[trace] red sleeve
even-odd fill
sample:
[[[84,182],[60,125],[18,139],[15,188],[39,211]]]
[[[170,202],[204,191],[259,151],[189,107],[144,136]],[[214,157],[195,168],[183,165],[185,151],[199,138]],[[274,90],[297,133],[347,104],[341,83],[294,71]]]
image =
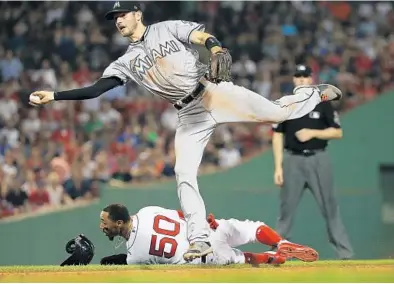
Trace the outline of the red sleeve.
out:
[[[45,193],[45,195],[43,197],[43,203],[49,203],[49,194],[46,190]]]
[[[35,204],[37,203],[37,196],[36,191],[33,191],[28,197],[29,202]]]

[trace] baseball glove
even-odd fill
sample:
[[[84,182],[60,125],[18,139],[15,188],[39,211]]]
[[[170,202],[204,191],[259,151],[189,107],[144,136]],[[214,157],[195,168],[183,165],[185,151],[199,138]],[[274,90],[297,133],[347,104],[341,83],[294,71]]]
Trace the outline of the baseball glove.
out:
[[[232,57],[227,49],[223,48],[223,51],[212,54],[211,54],[208,65],[208,70],[209,72],[207,78],[209,81],[216,84],[225,81],[231,81],[231,75]]]

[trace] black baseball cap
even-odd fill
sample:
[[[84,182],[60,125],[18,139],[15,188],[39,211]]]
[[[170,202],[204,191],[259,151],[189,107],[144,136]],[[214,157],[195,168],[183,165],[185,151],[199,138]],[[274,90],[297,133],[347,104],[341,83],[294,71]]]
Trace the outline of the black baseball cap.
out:
[[[309,66],[303,65],[297,65],[294,73],[294,77],[310,77],[312,74],[312,70]]]
[[[105,16],[106,20],[113,20],[114,18],[114,14],[116,13],[120,13],[124,12],[124,13],[140,11],[141,9],[140,4],[136,2],[124,1],[119,1],[115,2],[111,11],[107,12]]]

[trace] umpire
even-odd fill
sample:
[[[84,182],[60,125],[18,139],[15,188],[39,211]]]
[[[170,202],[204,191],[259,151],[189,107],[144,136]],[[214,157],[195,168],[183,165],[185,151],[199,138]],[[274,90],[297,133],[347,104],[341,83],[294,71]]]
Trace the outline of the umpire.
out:
[[[277,232],[285,238],[289,238],[295,212],[300,201],[305,188],[309,188],[317,202],[322,214],[325,219],[330,242],[334,247],[340,259],[350,259],[354,255],[345,229],[340,216],[339,208],[334,191],[332,171],[329,156],[326,150],[328,140],[342,138],[342,131],[337,113],[333,108],[330,102],[322,102],[312,111],[303,117],[293,120],[289,120],[273,126],[273,150],[275,166],[274,180],[275,184],[281,187],[280,198],[280,211],[277,226]],[[313,83],[311,67],[303,65],[297,65],[293,78],[294,86],[309,85]]]

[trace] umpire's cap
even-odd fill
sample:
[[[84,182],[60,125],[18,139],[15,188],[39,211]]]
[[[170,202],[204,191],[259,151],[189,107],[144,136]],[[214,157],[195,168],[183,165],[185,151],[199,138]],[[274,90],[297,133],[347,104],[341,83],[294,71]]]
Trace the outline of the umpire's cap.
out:
[[[111,11],[107,12],[105,16],[106,20],[112,20],[114,19],[114,15],[115,13],[124,12],[124,13],[140,11],[141,9],[140,4],[135,2],[125,1],[116,1]]]
[[[312,74],[312,70],[309,66],[303,65],[297,65],[294,73],[294,77],[310,77]]]

